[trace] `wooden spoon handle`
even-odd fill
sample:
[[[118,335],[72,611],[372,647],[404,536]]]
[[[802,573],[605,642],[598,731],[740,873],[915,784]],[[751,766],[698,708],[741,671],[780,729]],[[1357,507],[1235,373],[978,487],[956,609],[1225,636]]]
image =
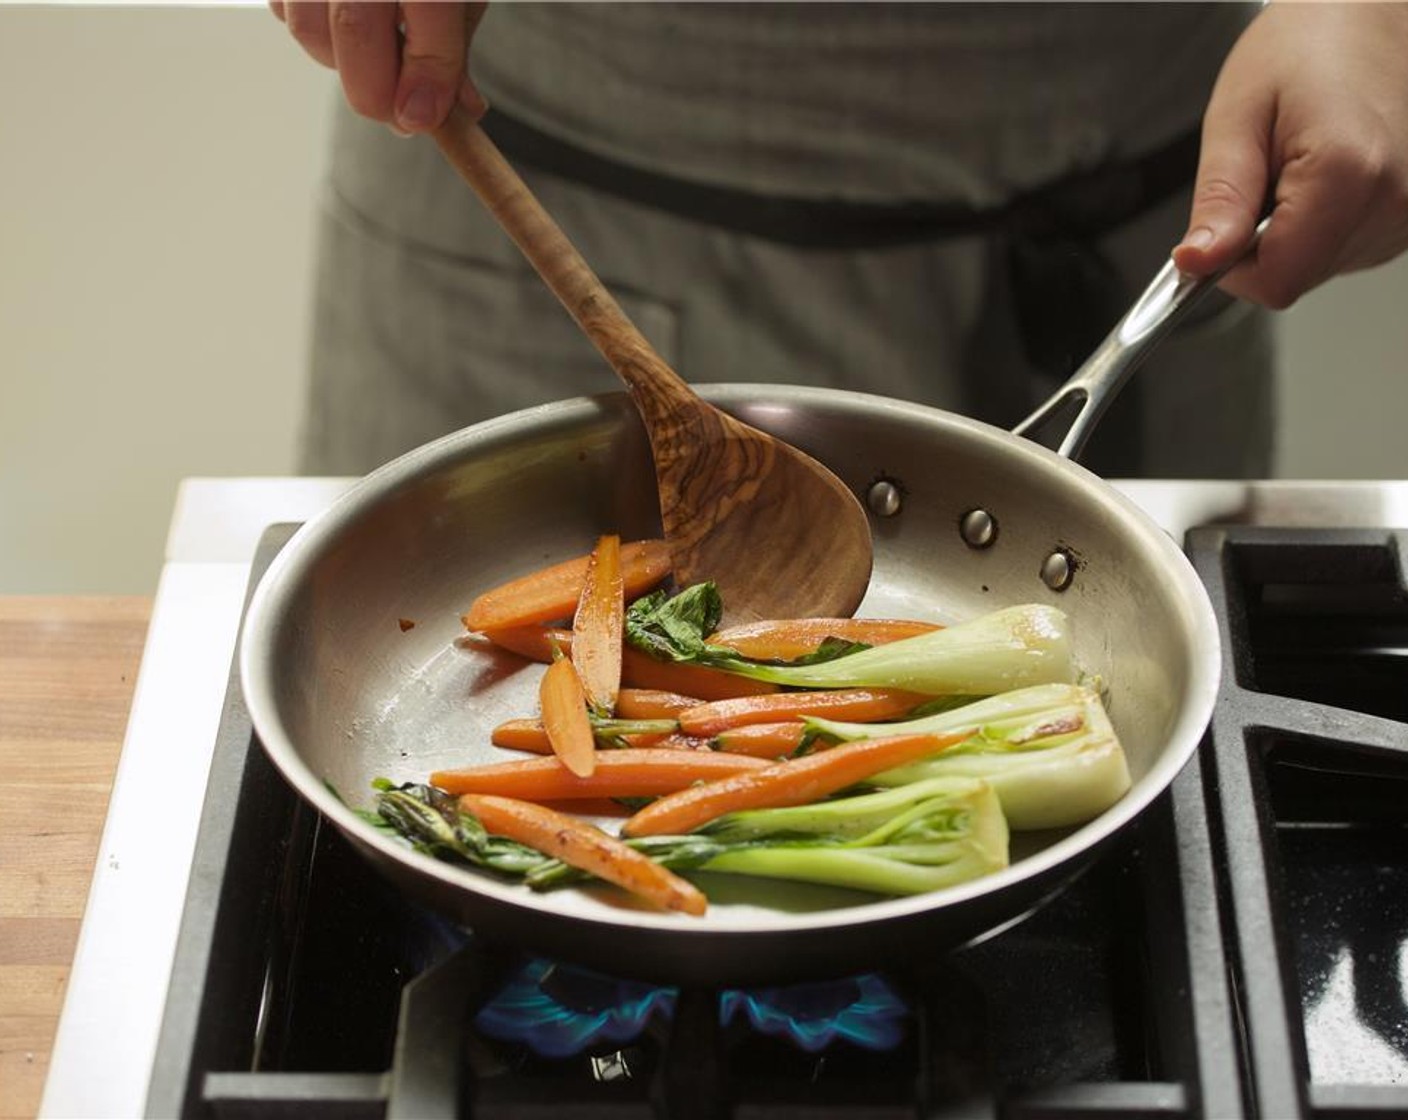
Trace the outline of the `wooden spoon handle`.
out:
[[[651,346],[486,133],[464,108],[457,104],[445,122],[433,133],[446,158],[478,196],[627,386],[649,423],[672,414],[681,400],[695,395]]]

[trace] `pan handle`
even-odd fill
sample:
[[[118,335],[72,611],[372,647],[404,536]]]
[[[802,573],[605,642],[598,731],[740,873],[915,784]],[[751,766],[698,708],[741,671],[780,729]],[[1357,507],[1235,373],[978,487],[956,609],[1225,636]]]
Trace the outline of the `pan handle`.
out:
[[[1076,459],[1104,412],[1131,375],[1166,334],[1204,294],[1213,288],[1231,268],[1254,252],[1271,220],[1268,216],[1257,225],[1243,255],[1215,273],[1197,279],[1180,272],[1169,259],[1142,294],[1085,362],[1052,396],[1012,429],[1014,433],[1050,447],[1066,458]]]

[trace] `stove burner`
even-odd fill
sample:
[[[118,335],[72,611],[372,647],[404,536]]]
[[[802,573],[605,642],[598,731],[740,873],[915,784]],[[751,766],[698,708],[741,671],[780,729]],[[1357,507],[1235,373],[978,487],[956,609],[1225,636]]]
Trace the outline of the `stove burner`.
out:
[[[564,1058],[609,1046],[620,1047],[642,1035],[657,1012],[664,1022],[672,1018],[679,990],[617,979],[586,969],[536,959],[528,962],[475,1017],[475,1028],[502,1041],[521,1043],[546,1058]],[[817,1053],[841,1039],[871,1051],[894,1048],[903,1037],[908,1007],[882,977],[869,974],[852,978],[751,991],[727,990],[719,999],[719,1022],[745,1021],[757,1032],[785,1039],[808,1053]]]
[[[566,1058],[604,1043],[622,1045],[638,1037],[657,1010],[668,1020],[674,1008],[675,990],[630,981],[618,980],[590,971],[537,959],[529,961],[475,1017],[475,1026],[489,1036],[525,1044],[543,1057]]]
[[[840,1038],[870,1050],[893,1049],[902,1040],[908,1007],[884,979],[873,973],[849,979],[769,989],[755,992],[725,991],[721,1001],[721,1018],[725,1024],[742,1012],[758,1031],[788,1039],[807,1052],[819,1052]]]

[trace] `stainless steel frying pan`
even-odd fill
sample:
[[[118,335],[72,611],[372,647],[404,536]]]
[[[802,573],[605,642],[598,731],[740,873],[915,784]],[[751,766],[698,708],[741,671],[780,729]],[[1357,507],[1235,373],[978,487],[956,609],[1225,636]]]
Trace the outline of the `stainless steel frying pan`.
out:
[[[538,666],[464,642],[459,617],[476,592],[536,567],[584,553],[603,531],[637,539],[659,533],[651,459],[642,428],[624,395],[569,401],[503,416],[429,444],[377,470],[297,533],[266,574],[251,603],[239,654],[245,694],[260,739],[284,777],[407,893],[495,941],[621,974],[674,983],[744,984],[914,964],[1021,916],[1078,871],[1097,847],[1136,817],[1167,787],[1197,746],[1211,713],[1221,664],[1216,624],[1206,593],[1176,544],[1113,488],[1068,459],[1020,436],[938,410],[861,394],[801,387],[721,386],[700,390],[718,406],[816,456],[873,505],[874,577],[860,614],[954,620],[1017,602],[1052,602],[1071,615],[1076,655],[1109,689],[1111,717],[1128,753],[1134,786],[1119,803],[1083,827],[1057,834],[1014,834],[1013,864],[999,874],[938,893],[894,900],[810,886],[710,876],[711,911],[702,920],[635,907],[612,890],[573,889],[541,894],[420,855],[366,826],[332,789],[354,805],[370,803],[373,778],[422,782],[431,771],[503,759],[488,737],[493,724],[535,711]],[[1189,282],[1167,267],[1081,372],[1018,431],[1033,432],[1063,409],[1080,414],[1060,444],[1071,455],[1144,351],[1208,285]]]
[[[1078,659],[1109,683],[1111,716],[1128,752],[1135,785],[1104,816],[1068,834],[1018,840],[1010,869],[943,893],[889,901],[838,891],[712,878],[710,914],[699,920],[633,908],[613,892],[567,891],[539,894],[421,856],[370,829],[326,787],[330,784],[352,804],[368,803],[371,779],[424,780],[429,771],[503,758],[487,739],[494,723],[535,711],[538,667],[464,643],[459,616],[477,591],[534,567],[582,553],[604,530],[640,538],[658,531],[649,450],[625,396],[572,401],[505,416],[428,445],[373,473],[294,537],[255,592],[242,642],[241,671],[254,725],[274,762],[294,787],[411,895],[492,938],[608,970],[675,982],[741,983],[840,972],[942,950],[1024,913],[1078,868],[1093,848],[1131,820],[1168,785],[1196,746],[1211,712],[1220,663],[1216,625],[1203,589],[1175,543],[1123,497],[1084,469],[1024,439],[939,411],[836,390],[725,386],[705,391],[714,403],[816,455],[862,494],[878,479],[893,484],[899,512],[874,519],[875,575],[861,614],[953,620],[1015,602],[1050,601],[1071,615]]]

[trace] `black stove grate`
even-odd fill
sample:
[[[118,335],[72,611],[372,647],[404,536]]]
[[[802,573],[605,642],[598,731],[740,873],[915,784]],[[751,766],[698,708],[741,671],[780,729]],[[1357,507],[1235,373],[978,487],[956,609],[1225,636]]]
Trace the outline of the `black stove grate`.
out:
[[[673,1118],[996,1117],[1012,1118],[1408,1116],[1408,1095],[1394,1073],[1408,1057],[1400,978],[1408,974],[1403,735],[1395,716],[1403,687],[1384,699],[1362,681],[1372,671],[1392,679],[1406,616],[1396,537],[1216,530],[1193,533],[1189,549],[1223,619],[1229,669],[1209,741],[1163,797],[1055,898],[1013,927],[937,961],[926,977],[885,976],[907,1006],[898,1043],[873,1049],[841,1040],[814,1053],[751,1027],[735,992],[674,991],[638,1037],[557,1059],[476,1027],[476,1013],[531,961],[484,944],[404,901],[283,784],[257,744],[232,675],[147,1108],[152,1115],[239,1117],[664,1117]],[[1320,1009],[1346,969],[1365,995],[1332,1013],[1373,1034],[1388,1054],[1359,1082],[1332,1081],[1336,1032],[1301,1014]],[[256,558],[256,577],[292,530],[275,528]],[[1336,924],[1323,914],[1327,889],[1349,909]],[[1328,775],[1321,743],[1343,744]],[[1333,671],[1308,669],[1315,656],[1331,656]]]
[[[1204,528],[1189,534],[1189,552],[1218,609],[1229,665],[1211,728],[1212,751],[1204,753],[1212,783],[1235,989],[1242,1011],[1250,1094],[1260,1115],[1278,1118],[1408,1116],[1408,724],[1408,589],[1403,570],[1404,534],[1384,531],[1308,531]]]

